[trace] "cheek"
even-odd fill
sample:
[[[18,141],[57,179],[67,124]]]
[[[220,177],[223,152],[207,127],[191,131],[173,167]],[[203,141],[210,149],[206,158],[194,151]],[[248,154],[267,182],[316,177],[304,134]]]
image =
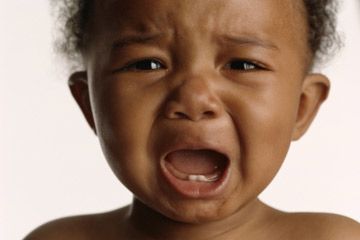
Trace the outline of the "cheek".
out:
[[[291,140],[293,129],[295,125],[296,111],[298,102],[295,91],[289,91],[289,89],[284,89],[279,88],[275,89],[267,88],[267,91],[262,91],[240,94],[242,99],[232,103],[233,111],[233,119],[239,134],[241,154],[241,159],[239,168],[243,179],[243,184],[248,185],[261,190],[269,183],[279,169],[287,153]]]
[[[155,118],[160,96],[156,91],[150,91],[144,88],[134,87],[121,80],[94,87],[95,91],[92,92],[94,113],[98,136],[105,156],[115,174],[120,180],[125,185],[134,193],[147,191],[156,181],[153,177],[156,168],[148,151],[148,143],[151,127]]]

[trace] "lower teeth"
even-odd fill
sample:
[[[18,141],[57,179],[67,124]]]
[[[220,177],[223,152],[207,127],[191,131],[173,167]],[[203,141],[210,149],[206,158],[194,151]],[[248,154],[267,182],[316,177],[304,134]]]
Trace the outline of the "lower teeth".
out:
[[[217,166],[214,168],[215,172],[211,174],[204,175],[200,174],[187,174],[177,170],[171,164],[167,164],[167,168],[171,170],[169,171],[177,178],[183,180],[201,182],[213,182],[217,181],[220,177],[221,175],[221,171],[218,171],[218,167]]]
[[[207,182],[213,182],[217,180],[219,178],[217,177],[219,176],[215,175],[209,177],[202,175],[188,175],[188,180],[190,181]]]

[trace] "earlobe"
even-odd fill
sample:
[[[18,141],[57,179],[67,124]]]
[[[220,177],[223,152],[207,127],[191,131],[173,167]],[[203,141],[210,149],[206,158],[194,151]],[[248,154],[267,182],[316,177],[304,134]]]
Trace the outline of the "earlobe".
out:
[[[87,73],[85,72],[74,72],[70,77],[68,81],[68,85],[70,89],[72,95],[76,101],[81,110],[85,117],[88,123],[93,130],[96,135],[96,130],[90,101],[88,84],[87,77]]]
[[[321,74],[309,74],[304,80],[302,87],[302,92],[300,97],[297,117],[292,139],[297,140],[302,137],[311,124],[317,113],[321,105],[326,99],[328,95],[330,88],[330,83],[327,77]]]

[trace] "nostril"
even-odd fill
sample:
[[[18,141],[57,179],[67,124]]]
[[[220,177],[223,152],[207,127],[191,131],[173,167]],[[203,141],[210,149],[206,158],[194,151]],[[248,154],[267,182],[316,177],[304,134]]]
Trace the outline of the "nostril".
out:
[[[207,118],[211,118],[215,117],[215,112],[211,111],[206,111],[202,114]]]
[[[172,117],[172,118],[179,119],[188,119],[193,120],[206,119],[210,119],[215,117],[216,115],[214,111],[207,111],[203,112],[202,117],[201,114],[198,116],[193,116],[185,113],[181,111],[180,111],[173,112]]]
[[[189,118],[185,113],[177,111],[178,112],[174,112],[175,117],[179,119],[185,119]]]

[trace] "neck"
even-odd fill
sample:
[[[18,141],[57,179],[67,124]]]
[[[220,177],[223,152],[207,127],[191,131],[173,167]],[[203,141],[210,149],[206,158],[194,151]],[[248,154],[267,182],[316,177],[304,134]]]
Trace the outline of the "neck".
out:
[[[254,200],[230,216],[223,219],[212,222],[200,223],[188,223],[178,222],[164,216],[148,207],[135,198],[132,205],[129,209],[127,221],[130,227],[129,230],[133,232],[142,239],[215,239],[222,239],[226,236],[226,239],[235,239],[240,236],[249,236],[249,232],[253,232],[264,226],[265,226],[264,221],[268,214],[268,207],[257,199]]]

